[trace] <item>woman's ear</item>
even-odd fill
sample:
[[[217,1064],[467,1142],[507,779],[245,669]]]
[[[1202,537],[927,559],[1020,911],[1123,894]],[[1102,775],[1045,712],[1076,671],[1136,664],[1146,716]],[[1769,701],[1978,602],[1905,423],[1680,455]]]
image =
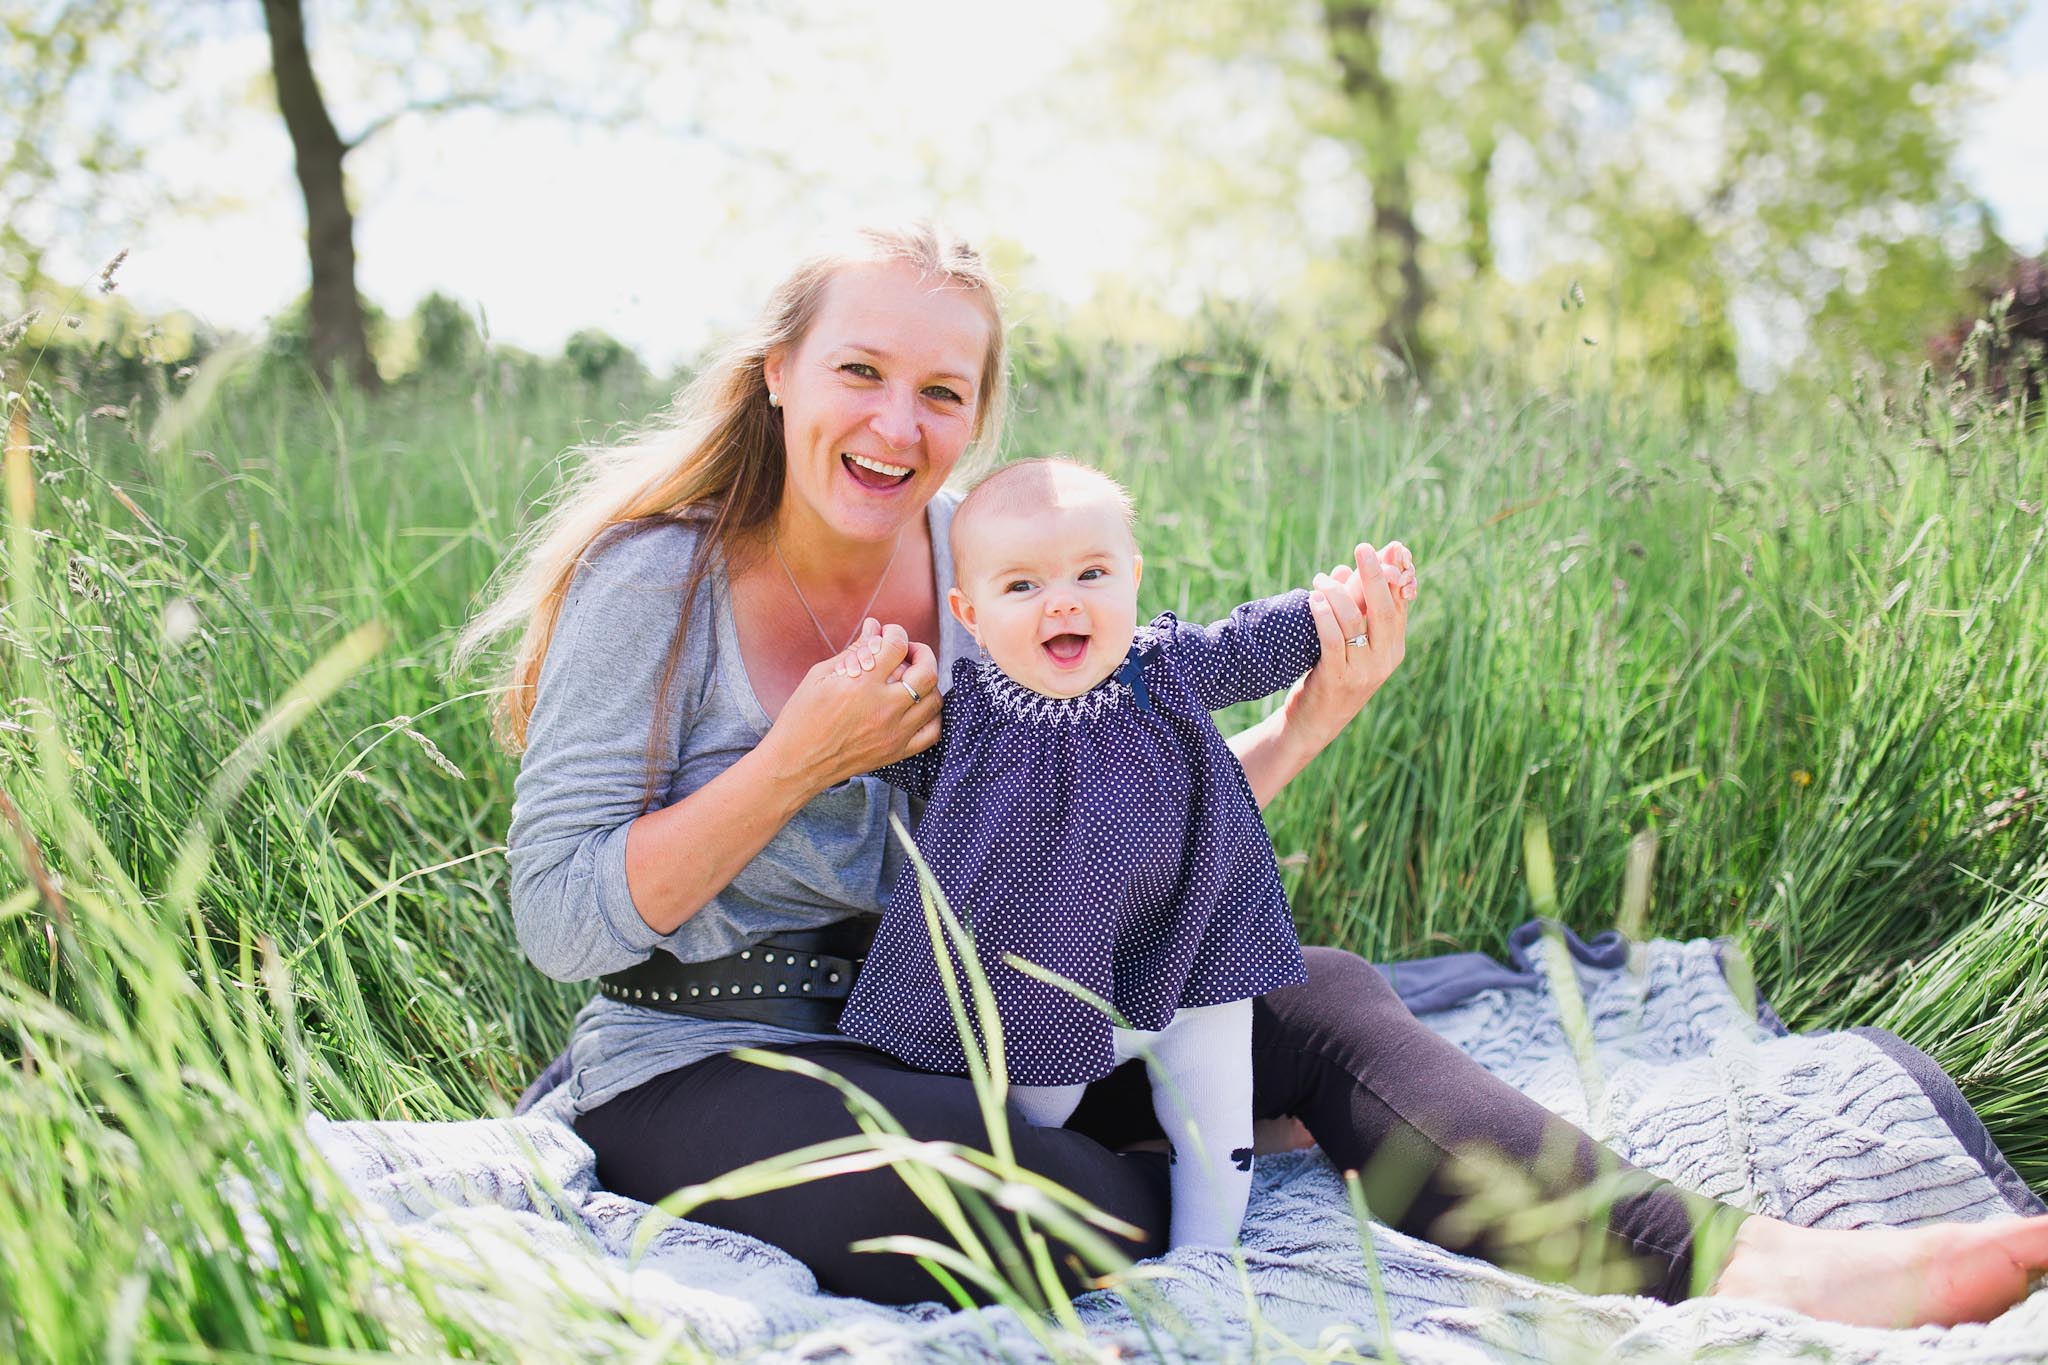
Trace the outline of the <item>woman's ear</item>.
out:
[[[762,370],[764,385],[769,392],[779,394],[782,388],[782,382],[787,354],[785,348],[777,347],[768,351],[764,359]]]
[[[951,611],[957,620],[971,632],[976,632],[975,610],[973,602],[956,586],[949,589],[947,601]]]

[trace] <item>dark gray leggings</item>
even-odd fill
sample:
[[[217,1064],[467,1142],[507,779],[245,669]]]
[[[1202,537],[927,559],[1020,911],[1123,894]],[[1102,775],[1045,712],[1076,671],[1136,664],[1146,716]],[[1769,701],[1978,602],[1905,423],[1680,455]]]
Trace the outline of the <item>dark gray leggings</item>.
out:
[[[1257,1117],[1297,1116],[1338,1168],[1359,1171],[1369,1208],[1379,1220],[1464,1254],[1601,1290],[1644,1292],[1673,1303],[1695,1292],[1695,1242],[1708,1275],[1743,1214],[1645,1175],[1489,1073],[1416,1020],[1373,966],[1347,951],[1308,948],[1309,981],[1257,999],[1253,1023],[1254,1105]],[[719,1055],[656,1078],[579,1117],[575,1127],[596,1153],[598,1178],[610,1190],[649,1202],[757,1160],[859,1131],[836,1090],[818,1082]],[[804,1187],[702,1206],[689,1216],[779,1245],[812,1268],[825,1290],[892,1304],[945,1297],[928,1274],[907,1256],[849,1252],[850,1243],[887,1234],[949,1240],[936,1220],[892,1170],[839,1175]],[[1163,1251],[1170,1189],[1164,1156],[1119,1149],[1159,1135],[1142,1069],[1135,1062],[1092,1086],[1066,1129],[1035,1129],[1011,1112],[1011,1135],[1019,1161],[1144,1230],[1147,1237],[1121,1246],[1134,1259]],[[986,1130],[967,1080],[917,1071],[872,1048],[847,1040],[785,1049],[843,1076],[881,1102],[915,1137],[988,1147]]]

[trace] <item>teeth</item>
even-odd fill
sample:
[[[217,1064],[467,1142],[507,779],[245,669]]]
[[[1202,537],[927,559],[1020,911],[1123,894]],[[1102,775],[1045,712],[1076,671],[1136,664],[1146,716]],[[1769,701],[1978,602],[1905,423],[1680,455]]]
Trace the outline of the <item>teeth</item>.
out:
[[[850,453],[845,457],[854,463],[889,477],[900,477],[913,472],[907,467],[895,466],[855,454]]]

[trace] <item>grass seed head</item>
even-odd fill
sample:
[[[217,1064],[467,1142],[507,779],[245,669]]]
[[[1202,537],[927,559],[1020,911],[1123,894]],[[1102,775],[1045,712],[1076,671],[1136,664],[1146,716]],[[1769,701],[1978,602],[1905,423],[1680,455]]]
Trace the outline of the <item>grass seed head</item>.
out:
[[[41,308],[32,308],[0,328],[0,351],[16,343],[42,315]]]
[[[466,775],[448,758],[429,737],[414,727],[410,716],[400,716],[387,723],[393,728],[400,730],[405,736],[415,742],[434,766],[455,780],[466,781]]]
[[[113,292],[117,287],[115,275],[129,254],[129,249],[124,247],[115,254],[103,267],[99,273],[98,280],[99,291],[104,294]]]
[[[189,598],[178,596],[165,603],[161,621],[161,632],[164,643],[173,648],[180,647],[198,631],[200,624],[199,612]]]

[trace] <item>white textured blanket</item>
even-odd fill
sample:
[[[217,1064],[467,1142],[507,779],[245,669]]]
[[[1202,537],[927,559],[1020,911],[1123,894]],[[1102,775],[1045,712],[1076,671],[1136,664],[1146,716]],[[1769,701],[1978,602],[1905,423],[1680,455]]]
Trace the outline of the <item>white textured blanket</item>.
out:
[[[1917,1053],[1875,1031],[1783,1037],[1729,989],[1715,943],[1659,943],[1594,951],[1571,944],[1597,1046],[1591,1093],[1541,978],[1494,969],[1495,983],[1422,1017],[1486,1066],[1644,1167],[1720,1199],[1807,1224],[1841,1228],[1997,1218],[2038,1209],[1946,1081]],[[647,1207],[596,1188],[591,1154],[563,1120],[560,1092],[519,1118],[446,1124],[313,1121],[310,1136],[362,1205],[361,1232],[388,1265],[432,1280],[445,1312],[514,1332],[536,1360],[674,1348],[765,1360],[1046,1358],[1045,1339],[1005,1310],[894,1309],[820,1294],[807,1269],[773,1247],[699,1224],[670,1221],[636,1257],[632,1243]],[[1634,1297],[1593,1297],[1524,1279],[1375,1225],[1370,1234],[1396,1354],[1409,1362],[1696,1358],[1892,1361],[2048,1360],[2048,1289],[1988,1326],[1896,1332],[1843,1328],[1736,1303],[1702,1299],[1674,1307]],[[1315,1151],[1259,1160],[1245,1238],[1246,1277],[1214,1252],[1164,1257],[1143,1323],[1109,1292],[1079,1301],[1090,1341],[1070,1343],[1078,1355],[1204,1360],[1318,1355],[1343,1346],[1385,1355],[1368,1263],[1336,1172]],[[1518,934],[1523,967],[1550,947]]]

